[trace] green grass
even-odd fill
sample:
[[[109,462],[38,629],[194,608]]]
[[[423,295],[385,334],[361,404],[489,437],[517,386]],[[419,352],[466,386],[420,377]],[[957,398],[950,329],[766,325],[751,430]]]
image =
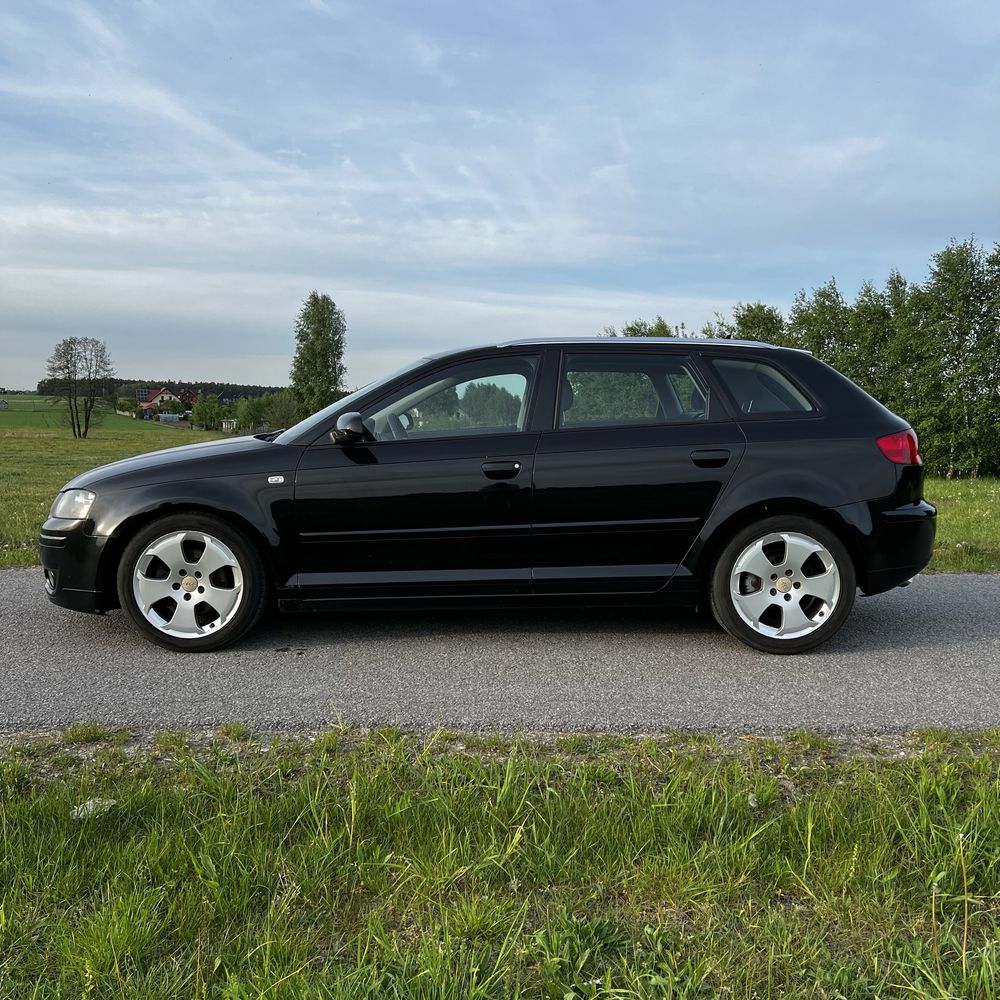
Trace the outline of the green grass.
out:
[[[109,414],[85,441],[73,440],[64,424],[62,410],[39,396],[10,396],[11,409],[0,415],[0,567],[37,565],[37,533],[55,494],[67,480],[89,468],[143,452],[222,436]],[[939,506],[938,533],[933,560],[927,572],[1000,572],[1000,479],[950,480],[931,478],[926,483],[926,498]]]
[[[995,572],[1000,570],[1000,479],[956,480],[933,479],[928,481],[926,491],[927,499],[938,506],[938,528],[931,570],[946,572]]]
[[[505,738],[495,750],[457,733],[418,738],[390,730],[365,733],[340,728],[308,744],[281,739],[228,746],[214,737],[153,739],[131,754],[115,747],[67,756],[57,743],[19,744],[0,754],[0,995],[12,997],[429,998],[997,997],[1000,992],[1000,742],[996,735],[917,734],[900,745],[862,754],[802,732],[786,740],[748,740],[721,748],[710,739],[675,738],[548,744]],[[73,807],[102,799],[91,818],[73,819]]]
[[[123,730],[105,726],[95,722],[77,722],[66,728],[62,734],[63,741],[70,744],[91,744],[104,742],[123,743],[127,737],[127,733]]]
[[[249,740],[251,736],[251,730],[246,724],[238,721],[226,722],[217,729],[217,736],[222,738],[231,742],[245,742]]]
[[[83,440],[73,439],[64,421],[63,409],[38,396],[9,396],[10,409],[0,413],[0,566],[29,566],[38,564],[37,533],[58,490],[70,479],[88,469],[139,453],[217,438],[218,435],[110,414]]]

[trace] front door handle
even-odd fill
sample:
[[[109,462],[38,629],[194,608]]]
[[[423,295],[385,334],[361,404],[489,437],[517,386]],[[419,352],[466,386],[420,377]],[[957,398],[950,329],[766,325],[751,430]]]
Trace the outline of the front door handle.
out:
[[[515,478],[521,470],[521,462],[514,460],[508,460],[506,461],[488,461],[482,464],[482,471],[487,478],[495,480],[503,480]]]
[[[728,462],[731,454],[728,449],[700,449],[691,452],[691,458],[694,464],[703,468],[717,468],[725,466]]]

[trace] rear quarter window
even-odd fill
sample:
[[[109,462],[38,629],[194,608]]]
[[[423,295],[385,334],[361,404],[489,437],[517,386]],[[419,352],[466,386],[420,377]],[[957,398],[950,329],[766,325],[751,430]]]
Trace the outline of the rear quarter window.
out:
[[[741,414],[752,416],[757,415],[813,412],[815,408],[811,402],[782,372],[770,364],[758,361],[717,358],[709,361],[735,401]]]

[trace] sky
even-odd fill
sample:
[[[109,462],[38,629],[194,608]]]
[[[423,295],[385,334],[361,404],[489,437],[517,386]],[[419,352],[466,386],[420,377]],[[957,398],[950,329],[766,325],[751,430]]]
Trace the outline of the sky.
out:
[[[737,302],[763,300],[787,309],[795,295],[834,278],[849,297],[866,278],[880,284],[894,267],[915,281],[925,277],[929,256],[955,237],[1000,240],[1000,6],[994,2],[591,2],[587,0],[392,3],[339,0],[114,0],[5,0],[0,7],[0,386],[34,387],[55,342],[71,334],[105,339],[122,377],[286,384],[297,312],[310,289],[328,293],[344,311],[348,322],[348,385],[357,386],[429,352],[532,336],[578,336],[657,314],[692,331]]]

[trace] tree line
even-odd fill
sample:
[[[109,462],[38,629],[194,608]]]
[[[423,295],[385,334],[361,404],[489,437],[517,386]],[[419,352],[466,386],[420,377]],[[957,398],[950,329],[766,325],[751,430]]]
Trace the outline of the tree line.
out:
[[[190,381],[171,379],[161,379],[141,380],[121,378],[116,375],[103,379],[103,394],[110,401],[135,395],[137,389],[147,388],[151,390],[165,386],[175,389],[190,389],[199,395],[210,394],[231,400],[260,396],[267,393],[281,391],[284,387],[219,382],[215,381]],[[38,395],[49,396],[60,395],[63,383],[59,377],[46,377],[38,382],[35,390]]]
[[[845,298],[834,279],[808,293],[798,292],[787,315],[775,306],[760,302],[736,304],[730,317],[718,315],[699,332],[703,336],[749,339],[807,350],[834,367],[912,424],[919,436],[923,458],[930,473],[951,477],[1000,475],[1000,244],[988,250],[973,238],[953,242],[932,256],[928,275],[923,282],[911,282],[894,270],[881,287],[866,281],[851,303]],[[658,317],[654,321],[636,320],[619,330],[607,327],[606,336],[677,336],[683,331]]]

